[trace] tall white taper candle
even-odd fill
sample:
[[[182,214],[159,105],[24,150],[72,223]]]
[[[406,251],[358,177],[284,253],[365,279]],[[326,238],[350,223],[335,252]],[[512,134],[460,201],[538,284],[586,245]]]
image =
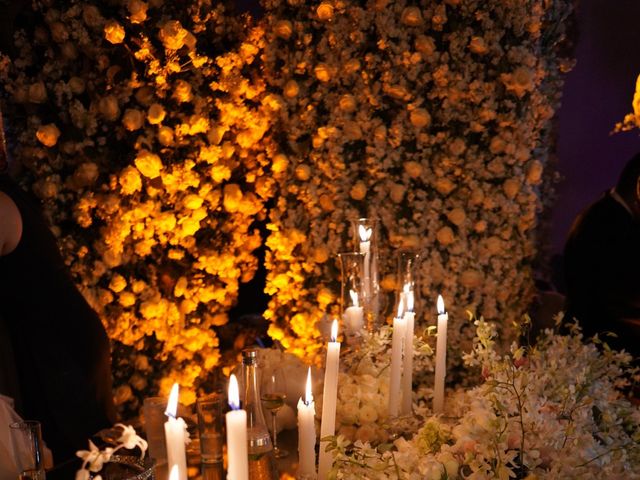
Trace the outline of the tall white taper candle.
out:
[[[444,391],[446,372],[447,329],[448,323],[448,314],[445,309],[443,298],[439,294],[437,302],[438,317],[437,330],[436,359],[433,412],[437,414],[443,413],[444,409]]]
[[[248,480],[249,475],[248,470],[248,450],[247,427],[247,415],[245,410],[240,409],[239,390],[236,376],[233,373],[230,377],[228,393],[228,402],[231,409],[225,416],[226,428],[228,461],[227,480]]]
[[[340,343],[337,341],[338,327],[338,323],[335,319],[332,324],[331,335],[331,341],[328,343],[326,361],[323,394],[322,417],[321,426],[318,475],[319,480],[326,480],[328,474],[332,467],[333,461],[333,457],[332,453],[326,451],[327,443],[321,440],[327,436],[331,436],[335,435],[335,423],[339,366]]]
[[[298,410],[298,441],[299,461],[298,478],[312,479],[316,478],[316,463],[315,446],[316,440],[315,419],[315,406],[311,389],[311,372],[309,367],[306,386],[305,399],[300,398],[297,406]]]
[[[414,329],[415,314],[414,309],[414,292],[406,285],[404,291],[404,296],[407,306],[404,316],[406,323],[406,330],[404,339],[402,377],[402,394],[401,413],[404,415],[410,414],[412,409],[412,385],[413,363],[413,351]]]
[[[403,300],[400,299],[397,315],[393,322],[392,349],[389,391],[389,413],[390,417],[396,417],[399,413],[401,389],[402,359],[402,355],[406,326],[406,321],[403,315]]]
[[[186,424],[183,419],[177,416],[177,410],[179,395],[179,387],[178,383],[174,383],[169,398],[165,414],[168,418],[164,425],[167,451],[168,468],[171,470],[177,466],[178,474],[177,480],[187,480],[186,448],[185,447],[187,431]]]

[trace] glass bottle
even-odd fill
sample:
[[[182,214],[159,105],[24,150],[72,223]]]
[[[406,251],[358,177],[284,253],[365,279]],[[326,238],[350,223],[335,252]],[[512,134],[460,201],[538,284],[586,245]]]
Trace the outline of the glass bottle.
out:
[[[275,465],[271,457],[273,448],[262,410],[259,387],[257,356],[259,352],[255,349],[246,349],[242,352],[244,375],[244,396],[243,407],[247,414],[247,430],[249,465],[249,478],[253,480],[276,480]]]

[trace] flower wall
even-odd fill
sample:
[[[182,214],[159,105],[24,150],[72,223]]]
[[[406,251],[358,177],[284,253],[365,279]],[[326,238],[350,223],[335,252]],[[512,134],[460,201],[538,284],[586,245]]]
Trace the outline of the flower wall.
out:
[[[269,333],[292,352],[311,360],[323,345],[316,324],[338,301],[339,281],[334,254],[349,249],[349,219],[372,215],[381,219],[383,289],[391,293],[395,286],[395,256],[398,249],[422,250],[422,327],[430,317],[435,296],[442,291],[451,312],[453,345],[459,345],[467,307],[493,319],[499,312],[506,325],[526,311],[531,298],[536,216],[545,193],[543,176],[548,154],[550,123],[561,87],[561,72],[568,63],[557,54],[571,6],[567,0],[328,1],[316,2],[265,0],[263,18],[254,20],[227,12],[221,3],[202,0],[179,2],[130,0],[108,2],[72,1],[64,8],[37,2],[29,31],[16,34],[16,53],[2,58],[3,109],[11,128],[12,153],[22,166],[21,180],[40,198],[77,284],[100,315],[113,341],[118,404],[132,406],[149,392],[167,392],[174,379],[186,387],[183,400],[189,403],[220,361],[218,329],[228,321],[228,310],[236,303],[239,283],[251,280],[258,266],[254,252],[262,243],[257,224],[267,222],[267,292],[273,297],[265,314],[272,322]]]
[[[379,217],[382,224],[382,287],[388,291],[399,288],[395,283],[397,250],[416,249],[423,254],[420,277],[422,302],[417,309],[423,324],[435,322],[435,298],[442,292],[451,314],[450,337],[456,347],[467,324],[466,308],[495,319],[499,312],[506,325],[520,318],[529,306],[533,293],[532,264],[535,254],[535,226],[545,193],[543,172],[549,155],[550,127],[568,60],[558,56],[571,6],[567,1],[484,1],[458,0],[413,2],[380,0],[366,2],[342,1],[314,3],[267,0],[265,61],[268,83],[282,98],[280,145],[288,160],[288,174],[280,179],[281,195],[271,213],[273,233],[268,242],[269,292],[274,294],[268,313],[275,322],[269,333],[295,350],[312,354],[318,346],[315,324],[325,312],[325,305],[336,300],[330,292],[338,292],[334,254],[347,248],[349,220],[361,216]]]

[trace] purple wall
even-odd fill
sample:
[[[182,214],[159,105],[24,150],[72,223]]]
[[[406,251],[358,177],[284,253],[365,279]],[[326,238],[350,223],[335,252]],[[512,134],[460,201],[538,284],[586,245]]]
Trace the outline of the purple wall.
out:
[[[552,252],[561,252],[572,222],[576,215],[615,183],[623,165],[635,153],[640,150],[640,130],[610,136],[614,125],[630,112],[636,77],[640,72],[640,29],[637,22],[640,17],[640,0],[582,0],[578,13],[578,40],[575,53],[577,65],[567,77],[559,117],[558,147],[559,171],[563,178],[557,189],[558,197],[552,212]]]

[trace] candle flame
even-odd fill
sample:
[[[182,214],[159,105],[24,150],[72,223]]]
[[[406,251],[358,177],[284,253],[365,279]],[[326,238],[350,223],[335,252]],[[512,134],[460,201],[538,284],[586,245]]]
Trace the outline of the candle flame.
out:
[[[174,464],[170,471],[169,480],[179,480],[179,469],[177,464]]]
[[[228,403],[232,410],[237,410],[240,408],[239,391],[238,383],[235,374],[231,374],[229,383],[228,394]]]
[[[445,307],[444,305],[444,301],[441,295],[438,295],[437,304],[437,308],[438,314],[442,314],[446,313]]]
[[[401,297],[398,305],[397,318],[401,318],[403,314],[404,306],[404,302],[402,297]]]
[[[367,228],[362,225],[359,225],[359,233],[360,241],[363,242],[369,241],[371,237],[372,233],[372,228]]]
[[[413,312],[414,308],[414,292],[411,290],[406,293],[407,305],[407,309],[405,309],[409,312]]]
[[[313,402],[313,398],[311,386],[311,370],[309,366],[308,370],[308,374],[306,383],[305,398],[305,403],[307,406],[311,404]]]
[[[169,397],[166,410],[165,415],[176,418],[177,414],[177,410],[179,394],[179,385],[177,382],[173,384]]]
[[[407,292],[411,291],[411,285],[408,281],[407,283],[405,283],[403,287],[403,292],[405,293],[409,293]]]
[[[331,331],[331,342],[335,342],[337,341],[338,331],[338,321],[335,319],[334,319],[332,324]]]
[[[358,299],[358,295],[356,291],[352,290],[350,290],[349,293],[352,300],[353,306],[358,307],[359,305]]]

